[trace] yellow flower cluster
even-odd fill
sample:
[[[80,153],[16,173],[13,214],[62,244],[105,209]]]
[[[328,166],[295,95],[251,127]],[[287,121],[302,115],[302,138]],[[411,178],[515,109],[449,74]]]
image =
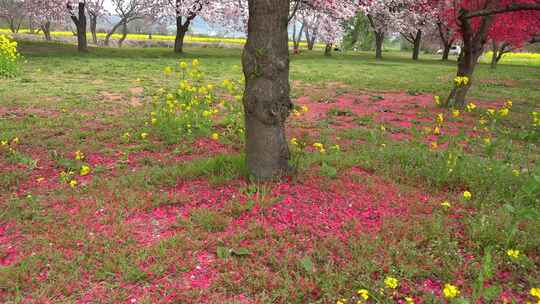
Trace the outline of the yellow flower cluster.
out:
[[[448,299],[452,299],[458,296],[459,296],[460,292],[458,288],[455,286],[451,284],[448,283],[444,285],[443,292],[444,297]]]
[[[530,113],[532,114],[531,115],[533,119],[533,126],[540,126],[540,114],[538,112],[534,111]]]
[[[11,76],[15,73],[17,62],[20,57],[19,53],[17,51],[17,42],[12,40],[5,35],[0,35],[0,77],[6,77]]]
[[[384,281],[385,286],[391,289],[396,289],[398,287],[399,283],[398,279],[397,279],[393,277],[386,277]]]
[[[518,258],[520,254],[520,250],[512,249],[508,249],[507,251],[507,255],[512,258]]]
[[[296,109],[296,108],[292,110],[292,114],[297,117],[301,116],[303,113],[307,113],[309,110],[309,108],[307,106],[303,105]]]
[[[318,143],[314,143],[312,146],[317,149],[320,153],[326,153],[326,150],[323,144],[316,142]]]
[[[465,86],[469,83],[470,79],[466,76],[458,76],[454,78],[454,82],[457,87]]]

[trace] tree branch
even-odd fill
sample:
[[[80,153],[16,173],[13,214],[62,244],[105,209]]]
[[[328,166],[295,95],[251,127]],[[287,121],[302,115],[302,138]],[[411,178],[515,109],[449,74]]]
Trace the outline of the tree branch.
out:
[[[469,19],[476,17],[488,16],[505,13],[518,11],[531,10],[540,10],[540,1],[537,1],[537,3],[513,3],[509,5],[503,7],[495,8],[488,8],[476,11],[470,12],[466,12],[462,18]]]

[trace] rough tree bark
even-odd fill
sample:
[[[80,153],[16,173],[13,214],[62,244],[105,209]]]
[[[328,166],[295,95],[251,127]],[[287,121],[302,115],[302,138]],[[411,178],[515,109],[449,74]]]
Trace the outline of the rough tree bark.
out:
[[[183,17],[181,16],[177,16],[176,21],[176,34],[174,48],[174,52],[177,53],[183,53],[183,48],[185,36],[188,30],[192,19],[188,17],[184,23],[183,21]]]
[[[246,136],[246,160],[249,171],[254,178],[261,180],[272,179],[289,173],[289,152],[288,145],[285,135],[285,122],[293,105],[290,100],[288,35],[287,28],[288,24],[289,0],[249,0],[248,36],[242,57],[243,69],[246,81],[244,97],[243,101],[245,114]]]
[[[122,19],[117,23],[115,24],[107,34],[104,40],[104,44],[105,46],[109,46],[110,42],[110,39],[112,36],[118,29],[123,24],[127,24],[127,20],[123,19]]]
[[[300,46],[300,44],[304,30],[305,25],[303,22],[297,36],[296,25],[296,21],[293,25],[293,50],[294,54],[298,54],[300,51],[299,52]]]
[[[419,58],[420,49],[422,36],[422,32],[419,28],[414,39],[413,48],[412,60],[418,60]]]
[[[122,36],[119,40],[118,43],[118,47],[121,48],[127,36],[128,32],[128,30],[127,23],[123,23],[122,26]]]
[[[327,43],[325,47],[325,51],[324,55],[328,57],[330,57],[332,54],[332,50],[333,44],[329,43]]]
[[[456,39],[452,38],[452,34],[451,29],[447,26],[443,25],[440,21],[437,24],[439,35],[440,38],[442,43],[443,49],[442,59],[443,61],[447,61],[449,57],[450,50],[455,40]]]
[[[96,45],[98,44],[97,33],[97,16],[93,14],[89,13],[90,25],[90,29],[93,43]]]
[[[44,36],[46,41],[50,41],[51,39],[50,29],[51,23],[47,21],[48,22],[45,22],[40,26],[42,31],[43,31]]]
[[[401,34],[403,38],[413,45],[412,59],[414,60],[418,60],[419,58],[420,49],[422,36],[422,32],[421,29],[417,29],[416,33],[415,34],[409,33],[403,33]]]
[[[306,26],[305,29],[305,33],[307,44],[307,46],[308,50],[312,51],[314,48],[316,40],[317,34],[315,31],[311,32],[310,31],[308,26]]]
[[[455,84],[444,104],[447,107],[452,107],[463,108],[465,104],[467,94],[473,82],[472,76],[474,72],[477,62],[483,51],[484,46],[486,43],[488,30],[492,20],[492,16],[486,16],[481,19],[478,29],[474,32],[470,19],[466,18],[466,11],[461,11],[459,17],[459,27],[460,25],[463,41],[463,48],[458,61],[458,66],[457,77],[467,77],[469,81],[465,84]]]
[[[86,33],[87,27],[87,23],[85,11],[85,2],[79,1],[77,9],[77,15],[73,14],[72,13],[70,17],[76,26],[77,32],[78,52],[87,52],[88,50]],[[71,11],[72,8],[68,2],[68,9]]]
[[[375,32],[375,39],[376,55],[376,59],[380,60],[383,58],[382,53],[382,48],[384,40],[384,33],[380,32]]]
[[[492,41],[492,57],[490,67],[492,69],[496,69],[497,65],[502,58],[503,55],[511,51],[510,46],[508,43],[504,42],[499,45],[496,41]]]
[[[375,45],[376,59],[381,60],[382,58],[382,48],[384,40],[385,34],[383,31],[378,31],[375,23],[371,15],[368,14],[367,17],[369,21],[372,28],[373,32],[375,35]]]

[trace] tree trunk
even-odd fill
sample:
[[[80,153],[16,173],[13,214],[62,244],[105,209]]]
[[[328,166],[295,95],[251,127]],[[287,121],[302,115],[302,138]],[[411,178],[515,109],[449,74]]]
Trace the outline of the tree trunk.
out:
[[[414,60],[418,60],[419,58],[420,49],[422,36],[422,32],[419,28],[414,39],[413,50],[412,59]]]
[[[33,19],[31,16],[29,17],[28,18],[29,32],[30,34],[34,34],[35,31]]]
[[[327,43],[325,48],[325,52],[324,55],[328,57],[332,56],[331,55],[332,49],[333,44],[329,43]]]
[[[96,45],[98,44],[97,33],[97,16],[90,14],[90,29],[93,43]]]
[[[382,58],[382,48],[384,40],[384,33],[379,32],[375,32],[376,52],[376,59],[381,60]]]
[[[121,48],[123,43],[124,42],[126,38],[128,33],[127,22],[124,22],[122,26],[122,36],[119,40],[118,43],[118,47]]]
[[[40,26],[42,30],[46,41],[51,41],[50,27],[51,23],[50,22],[46,22]]]
[[[175,39],[174,52],[177,53],[183,53],[184,38],[189,28],[190,24],[191,21],[189,19],[184,22],[182,22],[182,18],[183,17],[179,16],[176,19],[176,35]]]
[[[355,49],[354,48],[357,43],[359,39],[360,34],[360,30],[363,24],[361,19],[358,15],[356,16],[355,17],[355,23],[353,29],[351,33],[351,48]]]
[[[482,53],[487,40],[487,33],[492,20],[491,16],[483,16],[475,33],[469,19],[465,18],[467,11],[461,10],[459,18],[460,23],[459,25],[461,30],[463,42],[463,49],[458,59],[458,66],[457,77],[467,77],[468,79],[466,84],[461,84],[454,83],[454,86],[444,105],[447,107],[452,107],[463,108],[465,104],[467,94],[473,82],[472,76],[478,60]]]
[[[87,28],[87,24],[85,8],[85,2],[78,2],[78,12],[77,16],[71,15],[72,20],[76,26],[77,32],[78,52],[87,52],[88,50],[86,32]],[[69,8],[69,3],[68,6]]]
[[[296,32],[296,22],[293,26],[293,50],[294,54],[299,54],[300,52],[300,44],[304,31],[305,24],[302,24],[297,37]]]
[[[116,24],[112,27],[112,28],[107,34],[104,40],[104,44],[105,46],[109,46],[111,37],[116,31],[124,22],[126,20],[122,19]]]
[[[497,64],[498,60],[497,60],[499,53],[499,47],[496,41],[492,41],[492,57],[490,67],[492,69],[496,69]]]
[[[442,58],[443,61],[447,61],[449,59],[449,55],[451,47],[451,44],[445,44],[444,46]]]
[[[260,180],[266,180],[275,178],[290,172],[288,143],[285,136],[285,123],[292,107],[290,99],[289,72],[288,27],[289,0],[249,0],[248,38],[244,48],[242,59],[244,73],[246,81],[244,97],[243,101],[245,114],[246,138],[246,156],[247,166],[252,176]]]

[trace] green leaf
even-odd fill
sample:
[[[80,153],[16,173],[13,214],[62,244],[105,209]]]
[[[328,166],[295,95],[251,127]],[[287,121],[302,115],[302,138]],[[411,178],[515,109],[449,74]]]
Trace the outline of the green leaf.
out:
[[[217,248],[217,252],[216,252],[218,257],[222,259],[226,259],[230,257],[231,253],[230,249],[226,247],[218,246]]]
[[[307,256],[300,260],[300,264],[305,271],[309,273],[312,273],[314,270],[313,264],[312,260],[308,257]]]
[[[246,256],[250,254],[250,251],[248,249],[244,248],[239,248],[231,250],[231,253],[236,256]]]

